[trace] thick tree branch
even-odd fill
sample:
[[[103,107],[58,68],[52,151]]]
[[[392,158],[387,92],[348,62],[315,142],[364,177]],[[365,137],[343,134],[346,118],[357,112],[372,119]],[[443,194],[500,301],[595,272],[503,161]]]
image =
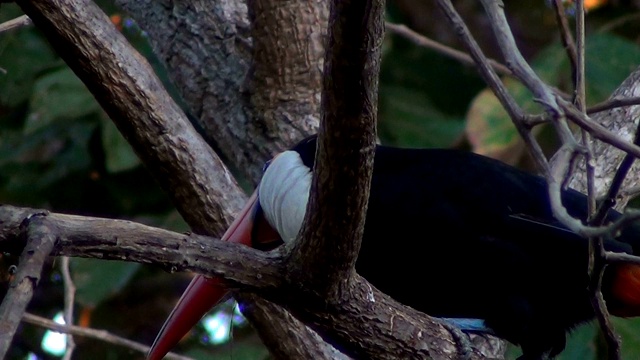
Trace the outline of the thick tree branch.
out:
[[[253,144],[256,138],[267,140],[269,149],[281,150],[309,135],[317,132],[320,116],[320,99],[322,84],[329,2],[328,0],[300,1],[262,0],[247,0],[253,44],[252,68],[246,80],[246,87],[249,91],[251,108],[254,113],[253,123],[242,128],[255,134],[251,134]],[[261,171],[254,175],[252,180],[256,180],[261,175]],[[274,153],[266,154],[269,159]]]
[[[131,48],[99,9],[89,1],[60,2],[24,1],[19,4],[37,19],[35,24],[42,29],[69,65],[92,91],[157,180],[172,198],[184,218],[196,232],[220,236],[244,201],[244,196],[223,164],[200,137],[177,106],[166,93],[146,62]],[[271,330],[275,333],[285,334],[292,330],[285,322],[281,322]],[[282,352],[297,348],[298,344],[282,342]],[[238,13],[233,11],[215,13],[220,16],[238,18]],[[217,99],[223,99],[221,87],[215,94]],[[253,306],[254,311],[259,311],[261,306]],[[240,75],[232,73],[237,82]],[[183,61],[196,59],[179,57]],[[218,32],[206,33],[215,37]],[[307,334],[308,339],[316,338],[311,334]],[[225,88],[225,94],[234,93]],[[300,332],[304,328],[296,325]]]
[[[309,203],[301,240],[297,241],[293,253],[292,276],[299,277],[327,296],[329,302],[338,301],[349,288],[363,232],[373,165],[377,103],[378,76],[380,64],[381,46],[384,33],[384,2],[334,1],[331,6],[329,37],[325,70],[323,97],[323,116],[319,132],[318,147]],[[311,273],[305,269],[315,269]]]
[[[194,234],[181,234],[128,221],[52,213],[45,215],[34,216],[38,211],[3,205],[0,209],[0,251],[13,252],[23,247],[34,229],[57,240],[53,249],[53,255],[97,258],[109,260],[120,260],[159,265],[172,272],[188,270],[211,276],[220,276],[228,280],[231,285],[238,284],[257,290],[261,290],[282,286],[281,275],[284,271],[276,253],[268,253],[235,244],[218,241],[210,237]]]
[[[349,293],[344,294],[341,302],[327,304],[324,297],[312,289],[301,288],[295,279],[288,278],[282,261],[290,257],[278,251],[268,253],[194,234],[187,235],[120,220],[113,220],[52,213],[38,218],[37,222],[30,220],[37,210],[6,206],[0,206],[0,251],[16,251],[25,245],[25,234],[31,235],[30,229],[35,226],[53,239],[58,239],[52,252],[57,255],[79,256],[134,261],[161,265],[176,271],[193,270],[203,274],[221,276],[232,286],[255,291],[285,307],[320,331],[321,336],[352,356],[383,359],[410,358],[427,358],[460,359],[461,353],[446,327],[428,316],[398,303],[374,288],[359,276],[354,275]],[[479,351],[474,349],[470,359],[482,358]]]
[[[91,91],[162,187],[172,195],[174,203],[184,218],[196,232],[220,235],[244,201],[244,196],[224,165],[189,122],[184,114],[165,90],[145,59],[137,52],[115,28],[104,13],[90,0],[53,1],[37,0],[19,0],[18,4],[48,39],[58,53]]]
[[[231,0],[214,1],[188,0],[170,3],[117,0],[117,4],[129,12],[148,34],[154,51],[169,70],[169,74],[185,102],[202,128],[208,141],[252,184],[257,184],[265,160],[305,136],[316,132],[319,120],[319,99],[327,5],[326,0],[299,2],[263,1],[250,2]],[[266,93],[257,93],[252,86],[260,86]],[[256,23],[252,25],[249,20],[250,10]]]

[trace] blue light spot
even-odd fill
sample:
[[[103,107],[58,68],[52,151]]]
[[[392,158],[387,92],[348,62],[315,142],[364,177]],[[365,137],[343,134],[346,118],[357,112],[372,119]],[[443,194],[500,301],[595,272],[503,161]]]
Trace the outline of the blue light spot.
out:
[[[42,349],[46,352],[56,356],[61,356],[65,354],[66,348],[66,334],[55,332],[47,329],[41,343]],[[60,312],[53,317],[53,321],[59,324],[65,324],[62,312]]]
[[[203,324],[209,336],[209,343],[216,344],[221,344],[229,341],[230,337],[231,316],[227,312],[222,310],[215,313],[215,314],[208,316],[203,319]]]

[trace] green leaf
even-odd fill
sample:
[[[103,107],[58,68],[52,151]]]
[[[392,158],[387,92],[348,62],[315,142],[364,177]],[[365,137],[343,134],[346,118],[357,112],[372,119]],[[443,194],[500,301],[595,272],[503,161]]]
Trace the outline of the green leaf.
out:
[[[582,325],[567,335],[567,344],[565,349],[557,358],[557,360],[572,360],[576,359],[587,360],[595,360],[596,358],[595,340],[597,335],[597,325],[593,322]]]
[[[430,103],[427,94],[414,89],[410,89],[399,86],[385,86],[380,88],[381,98],[381,117],[379,127],[380,134],[391,144],[420,147],[449,147],[461,137],[464,127],[463,119],[443,114]]]
[[[112,121],[103,117],[101,121],[102,139],[102,143],[106,158],[106,168],[108,172],[113,173],[129,170],[139,165],[140,161],[136,154],[133,151],[130,145],[124,138],[113,123]]]
[[[522,141],[509,116],[491,90],[485,89],[474,99],[470,107],[467,115],[466,134],[474,152],[491,157],[499,159],[512,164],[517,161],[522,150]],[[509,78],[504,81],[506,87],[513,94],[524,90],[524,87]]]
[[[14,107],[26,101],[30,96],[35,80],[39,73],[57,63],[55,54],[44,39],[32,28],[25,28],[7,32],[0,37],[0,67],[7,72],[0,75],[0,104],[9,107]],[[8,4],[2,4],[3,11]]]
[[[621,37],[606,33],[599,33],[588,37],[586,41],[585,51],[586,55],[586,72],[587,100],[590,105],[607,99],[611,94],[629,75],[633,71],[637,68],[640,57],[640,47],[636,44]]]
[[[77,289],[76,297],[76,301],[86,307],[94,307],[118,292],[125,286],[140,267],[138,263],[78,258],[72,258],[71,263],[72,277]]]
[[[615,329],[622,339],[621,359],[640,359],[640,318],[627,319],[621,318],[612,318]]]
[[[27,135],[49,124],[55,120],[62,119],[73,119],[88,115],[100,109],[99,105],[84,85],[69,68],[65,66],[43,76],[38,78],[34,86],[34,90],[30,100],[30,112],[26,122],[24,130]]]

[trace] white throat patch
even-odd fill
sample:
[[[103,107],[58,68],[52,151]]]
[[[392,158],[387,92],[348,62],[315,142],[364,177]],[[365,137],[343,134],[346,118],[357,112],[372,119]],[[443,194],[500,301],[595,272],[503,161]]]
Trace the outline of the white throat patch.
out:
[[[265,172],[259,186],[259,200],[265,216],[269,224],[278,232],[285,243],[289,243],[295,240],[301,227],[306,211],[312,177],[311,169],[304,165],[298,153],[294,151],[286,151],[275,157]]]

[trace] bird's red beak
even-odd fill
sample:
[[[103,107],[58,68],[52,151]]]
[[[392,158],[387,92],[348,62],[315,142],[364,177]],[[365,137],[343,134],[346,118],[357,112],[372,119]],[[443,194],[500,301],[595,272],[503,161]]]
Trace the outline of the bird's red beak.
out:
[[[154,342],[147,356],[147,360],[159,360],[163,358],[202,317],[228,293],[228,289],[221,279],[197,275],[189,285],[165,322]],[[259,209],[258,193],[256,189],[243,209],[223,236],[221,240],[252,246],[257,241],[261,243],[269,243],[279,239],[278,235],[268,224],[261,213],[256,215]]]

